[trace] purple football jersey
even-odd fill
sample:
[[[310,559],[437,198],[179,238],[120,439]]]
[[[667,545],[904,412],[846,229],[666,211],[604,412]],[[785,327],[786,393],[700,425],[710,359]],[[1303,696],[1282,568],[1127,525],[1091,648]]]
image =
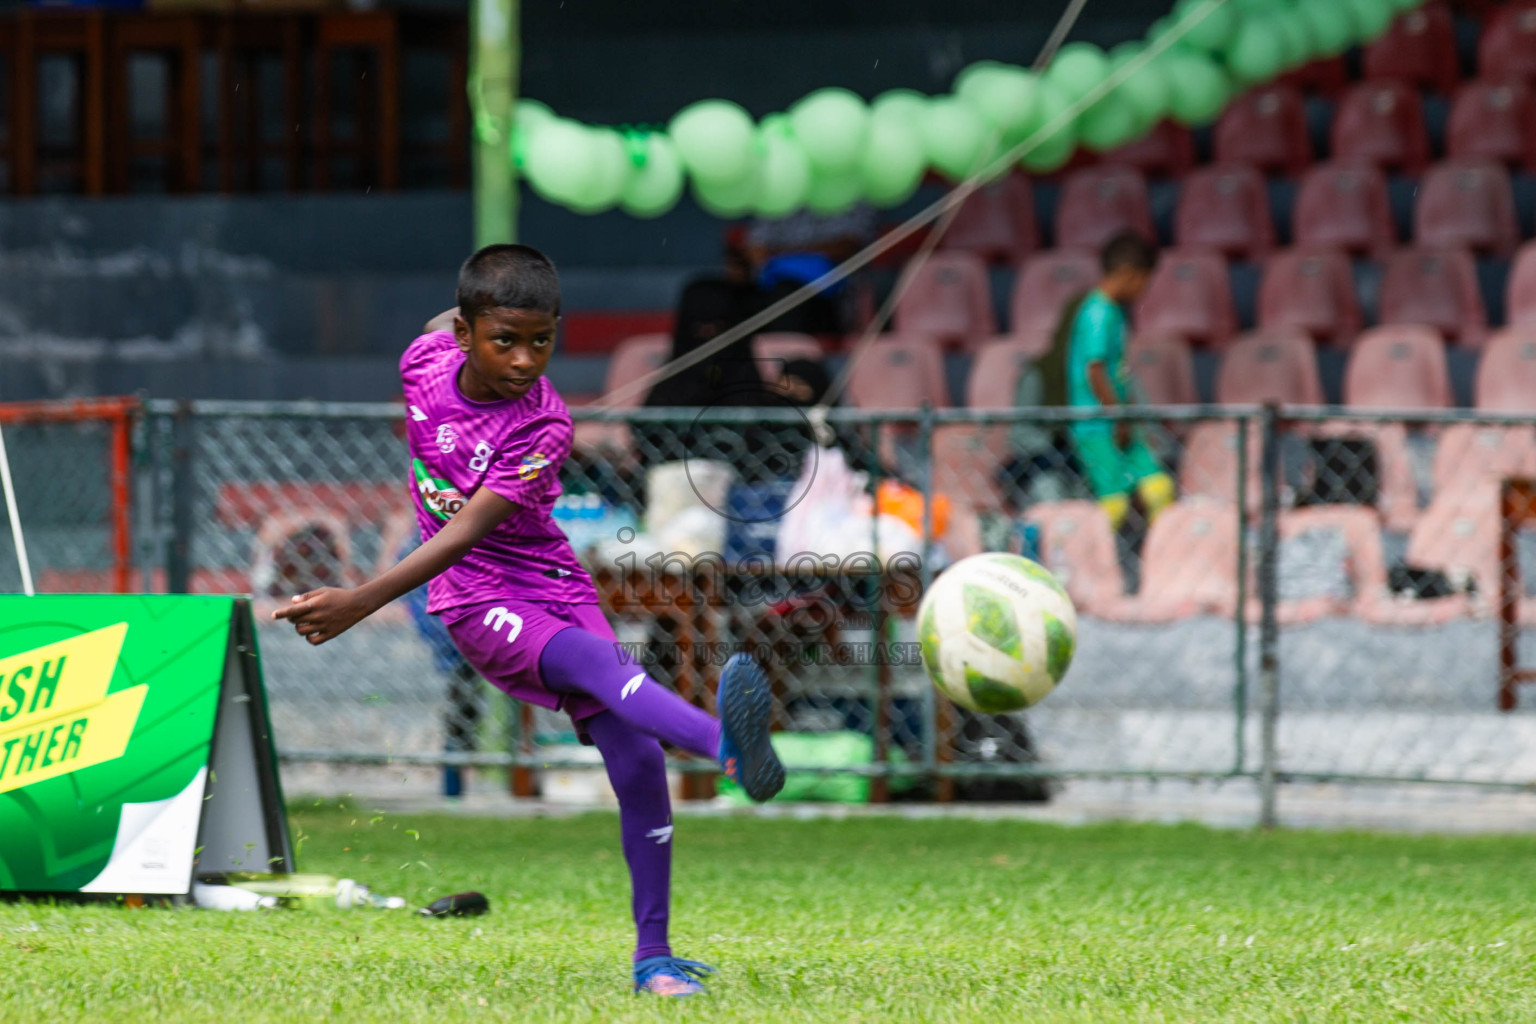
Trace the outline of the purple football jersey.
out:
[[[418,519],[423,541],[430,539],[482,486],[516,504],[517,510],[470,550],[463,560],[429,583],[429,612],[511,597],[546,602],[597,603],[595,587],[550,512],[561,491],[558,474],[573,445],[573,427],[567,407],[548,380],[541,377],[522,398],[481,403],[463,397],[456,382],[465,359],[451,331],[427,333],[411,343],[400,360]]]

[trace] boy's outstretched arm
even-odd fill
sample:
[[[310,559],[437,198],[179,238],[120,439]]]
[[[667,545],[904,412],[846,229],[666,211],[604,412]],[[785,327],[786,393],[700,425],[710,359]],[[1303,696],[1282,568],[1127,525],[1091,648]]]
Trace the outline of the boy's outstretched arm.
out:
[[[471,549],[514,511],[516,504],[482,486],[438,533],[389,570],[355,588],[326,587],[295,596],[291,605],[274,611],[273,618],[292,621],[298,633],[315,646],[337,636],[378,609],[427,582],[459,562]]]

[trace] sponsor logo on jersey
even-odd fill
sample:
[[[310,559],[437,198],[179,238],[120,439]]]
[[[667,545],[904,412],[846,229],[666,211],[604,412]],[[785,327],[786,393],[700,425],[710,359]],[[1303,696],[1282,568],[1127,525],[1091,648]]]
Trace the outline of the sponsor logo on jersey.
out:
[[[466,499],[462,492],[448,481],[431,476],[421,459],[416,459],[412,462],[416,490],[422,501],[424,508],[439,519],[446,521],[464,506]]]
[[[518,468],[518,478],[525,481],[535,479],[541,470],[550,465],[550,459],[542,453],[535,452],[527,454],[523,457]]]
[[[441,452],[447,454],[454,451],[458,435],[451,424],[443,424],[438,427],[435,441]]]

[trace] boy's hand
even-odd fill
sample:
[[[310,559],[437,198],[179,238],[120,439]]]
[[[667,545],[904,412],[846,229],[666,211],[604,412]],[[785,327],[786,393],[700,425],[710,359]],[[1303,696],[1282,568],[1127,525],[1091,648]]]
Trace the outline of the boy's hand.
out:
[[[1131,422],[1122,419],[1115,422],[1114,439],[1116,447],[1122,451],[1127,450],[1131,444],[1132,436]]]
[[[326,587],[295,596],[290,606],[273,611],[273,619],[286,619],[293,623],[298,634],[304,637],[313,645],[318,645],[336,637],[372,612],[353,589]]]

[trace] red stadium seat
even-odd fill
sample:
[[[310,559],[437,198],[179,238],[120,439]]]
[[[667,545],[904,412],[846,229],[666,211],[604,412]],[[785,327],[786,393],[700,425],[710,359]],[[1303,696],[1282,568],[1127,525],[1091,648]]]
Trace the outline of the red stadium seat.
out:
[[[1416,86],[1425,86],[1446,95],[1454,91],[1460,75],[1453,17],[1448,7],[1441,3],[1429,3],[1417,9],[1406,11],[1397,18],[1387,32],[1367,45],[1363,53],[1363,77],[1372,80],[1396,80]]]
[[[1118,558],[1114,531],[1102,507],[1092,501],[1069,500],[1033,504],[1022,518],[1040,529],[1040,552],[1042,563],[1058,578],[1081,614],[1095,618],[1124,598],[1125,583]]]
[[[1184,178],[1175,219],[1174,233],[1176,244],[1214,249],[1225,255],[1248,259],[1260,258],[1274,246],[1275,236],[1265,182],[1260,172],[1251,166],[1242,164],[1219,164],[1202,168]]]
[[[1512,263],[1506,287],[1506,321],[1511,326],[1536,325],[1536,241],[1520,247]]]
[[[1484,25],[1479,37],[1478,56],[1478,77],[1495,80],[1519,80],[1536,85],[1536,7],[1528,4],[1510,4],[1495,10]]]
[[[819,361],[825,358],[825,350],[817,339],[809,335],[786,332],[758,334],[752,340],[753,357],[766,380],[781,369],[783,364],[792,360],[805,359]]]
[[[931,336],[894,334],[878,337],[856,360],[848,382],[847,393],[850,402],[854,407],[872,409],[916,409],[926,402],[934,407],[947,407],[949,403],[942,355],[937,342]]]
[[[1127,229],[1137,231],[1149,239],[1156,239],[1146,182],[1140,172],[1130,167],[1106,164],[1084,168],[1069,175],[1063,183],[1057,207],[1055,240],[1058,247],[1097,250],[1116,233]]]
[[[1220,254],[1200,248],[1164,252],[1136,309],[1135,323],[1139,331],[1157,334],[1178,334],[1193,342],[1218,349],[1226,345],[1237,331],[1237,322],[1226,265]]]
[[[1309,251],[1290,249],[1272,255],[1265,263],[1258,301],[1258,326],[1264,329],[1295,327],[1307,331],[1315,340],[1345,347],[1352,343],[1363,324],[1349,259],[1341,253],[1327,250]]]
[[[1170,120],[1163,120],[1141,139],[1104,154],[1104,162],[1132,167],[1149,176],[1178,178],[1188,172],[1196,164],[1196,151],[1193,136],[1190,130]]]
[[[604,394],[609,393],[649,373],[667,362],[671,352],[673,340],[671,335],[656,333],[629,337],[617,344],[609,358],[604,381]],[[629,428],[621,423],[584,421],[574,424],[573,445],[580,447],[594,447],[616,452],[628,451],[631,441]],[[645,392],[626,397],[613,406],[617,408],[638,408],[645,399]]]
[[[1522,82],[1497,82],[1478,80],[1466,83],[1457,94],[1450,112],[1446,131],[1448,157],[1462,159],[1485,159],[1536,170],[1536,95]]]
[[[1500,580],[1499,537],[1502,518],[1500,514],[1500,481],[1488,479],[1452,490],[1437,493],[1410,533],[1405,562],[1413,566],[1443,572],[1454,583],[1472,583],[1485,601],[1496,601]]]
[[[1133,336],[1127,348],[1126,358],[1130,372],[1136,383],[1139,398],[1146,403],[1158,405],[1174,405],[1195,404],[1199,401],[1192,356],[1187,341],[1178,335],[1140,333]]]
[[[1186,496],[1202,496],[1235,507],[1240,493],[1238,444],[1240,432],[1237,424],[1229,421],[1199,423],[1189,431],[1179,465],[1179,494]],[[1247,455],[1241,490],[1245,495],[1244,504],[1248,513],[1258,512],[1262,499],[1261,468],[1262,440],[1258,429],[1250,424],[1247,434]]]
[[[1536,428],[1529,426],[1507,426],[1457,422],[1446,427],[1438,442],[1433,463],[1433,491],[1437,494],[1450,490],[1464,489],[1479,482],[1514,477],[1536,476]]]
[[[1006,426],[959,424],[943,424],[935,427],[932,445],[933,482],[936,492],[976,511],[994,512],[1003,508],[1003,500],[998,481],[1002,455],[1006,452]]]
[[[1100,278],[1100,266],[1097,256],[1086,250],[1054,250],[1037,254],[1027,261],[1016,277],[1010,302],[1010,331],[1017,336],[1054,335],[1066,305],[1091,290]]]
[[[1316,59],[1280,76],[1276,83],[1296,89],[1306,94],[1312,94],[1335,98],[1351,83],[1350,73],[1342,57]]]
[[[1429,169],[1421,180],[1414,212],[1414,239],[1417,245],[1438,248],[1466,248],[1503,257],[1511,255],[1519,244],[1519,232],[1509,174],[1501,165],[1489,161],[1457,160],[1442,162]]]
[[[1121,622],[1162,623],[1203,615],[1230,618],[1236,610],[1238,533],[1236,509],[1226,503],[1198,497],[1185,497],[1163,511],[1150,526],[1144,548],[1141,586],[1137,595],[1119,600],[1103,610],[1103,618]]]
[[[1385,324],[1419,324],[1435,328],[1448,341],[1475,348],[1481,346],[1487,335],[1487,321],[1473,258],[1463,249],[1438,250],[1410,248],[1395,251],[1386,262],[1380,289],[1378,322]]]
[[[1301,94],[1290,86],[1272,85],[1254,89],[1235,98],[1218,120],[1214,133],[1214,157],[1219,162],[1247,163],[1267,173],[1277,173],[1295,177],[1300,176],[1313,161],[1313,151]]]
[[[1216,401],[1222,404],[1262,404],[1271,402],[1301,405],[1321,405],[1325,402],[1313,342],[1306,334],[1295,330],[1254,331],[1241,337],[1224,353],[1216,385]]]
[[[1015,406],[1019,379],[1028,371],[1040,353],[1038,344],[1030,339],[1006,337],[987,342],[972,356],[966,391],[966,405],[975,408],[997,408],[1010,409]]]
[[[1376,167],[1357,163],[1329,162],[1314,166],[1301,180],[1293,212],[1293,241],[1300,248],[1337,248],[1353,253],[1383,254],[1395,245],[1396,239],[1385,179]]]
[[[1341,536],[1344,543],[1344,565],[1353,594],[1350,598],[1333,595],[1306,596],[1281,600],[1277,608],[1277,617],[1282,624],[1314,621],[1321,618],[1351,615],[1370,618],[1391,601],[1378,514],[1365,507],[1334,505],[1280,511],[1278,526],[1282,543],[1321,533]]]
[[[1417,174],[1428,164],[1430,156],[1428,137],[1419,95],[1411,85],[1395,81],[1367,81],[1357,85],[1344,94],[1336,108],[1331,129],[1331,153],[1336,160],[1368,162],[1385,169]]]
[[[917,271],[895,309],[893,322],[896,330],[905,333],[927,334],[948,342],[965,342],[995,334],[996,327],[986,266],[978,255],[968,252],[933,252]]]
[[[1021,173],[1015,171],[999,181],[982,187],[969,197],[939,243],[941,249],[971,251],[989,262],[1017,263],[1039,246],[1033,190],[1030,179]]]
[[[1454,404],[1447,369],[1444,343],[1433,328],[1411,325],[1388,325],[1374,328],[1361,335],[1351,352],[1344,379],[1344,401],[1346,405],[1365,408],[1416,409],[1449,408]]]
[[[1513,413],[1536,413],[1536,329],[1511,327],[1497,333],[1489,340],[1480,356],[1475,386],[1475,405],[1479,410]]]

